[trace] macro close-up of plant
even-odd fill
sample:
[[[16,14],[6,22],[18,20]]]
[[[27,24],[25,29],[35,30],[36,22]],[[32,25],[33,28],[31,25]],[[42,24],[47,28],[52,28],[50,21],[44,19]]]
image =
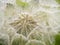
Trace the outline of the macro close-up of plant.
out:
[[[60,0],[0,0],[0,45],[60,45]]]

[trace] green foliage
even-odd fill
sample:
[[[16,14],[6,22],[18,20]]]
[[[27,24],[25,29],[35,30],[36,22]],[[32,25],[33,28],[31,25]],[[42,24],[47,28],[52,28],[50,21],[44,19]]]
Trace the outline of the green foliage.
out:
[[[18,37],[13,39],[12,44],[13,45],[25,45],[25,44],[27,41],[27,39],[23,38],[25,37],[21,35]]]
[[[37,40],[30,40],[25,44],[28,45],[44,45],[43,42],[41,42]]]
[[[56,0],[57,3],[60,4],[60,0]]]
[[[0,39],[0,45],[8,45],[8,44],[4,39]]]
[[[60,33],[58,33],[55,38],[55,45],[60,45]]]
[[[60,11],[60,6],[58,7],[57,7]]]
[[[4,35],[0,34],[0,45],[8,45],[8,37]]]
[[[16,3],[17,5],[22,7],[23,8],[27,7],[28,5],[28,3],[27,2],[23,2],[20,0],[16,0]]]

